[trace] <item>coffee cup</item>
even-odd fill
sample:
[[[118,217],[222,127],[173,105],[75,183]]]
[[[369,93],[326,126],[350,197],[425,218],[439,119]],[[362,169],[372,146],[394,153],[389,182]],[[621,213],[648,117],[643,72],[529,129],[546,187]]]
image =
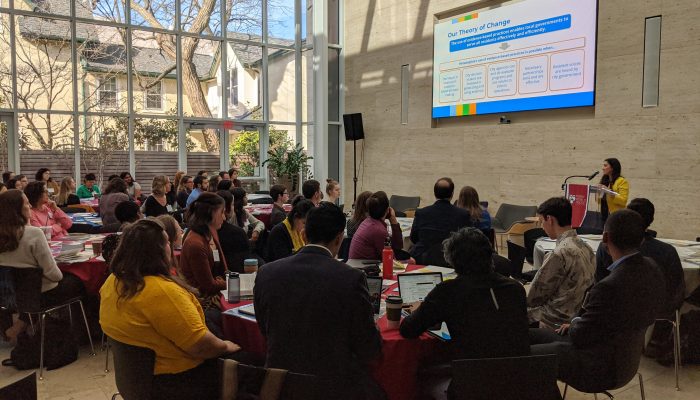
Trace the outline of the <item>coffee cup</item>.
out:
[[[402,309],[403,301],[400,296],[388,296],[386,299],[386,307],[387,325],[389,329],[397,329],[400,324]]]
[[[256,259],[245,259],[244,262],[244,273],[248,274],[257,272],[258,268],[258,260]]]
[[[103,239],[101,238],[97,239],[92,240],[92,248],[94,256],[99,256],[103,253],[102,252]]]
[[[47,240],[47,241],[51,241],[52,235],[52,226],[42,226],[41,228]]]

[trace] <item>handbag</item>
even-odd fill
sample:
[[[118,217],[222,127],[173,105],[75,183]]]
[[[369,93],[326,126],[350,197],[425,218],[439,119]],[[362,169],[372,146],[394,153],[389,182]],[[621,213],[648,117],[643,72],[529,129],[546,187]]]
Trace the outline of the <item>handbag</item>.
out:
[[[44,365],[47,370],[53,370],[69,364],[77,360],[79,348],[73,333],[70,322],[63,319],[47,316],[44,321],[45,326],[44,361]],[[31,334],[25,331],[18,335],[16,347],[11,351],[10,358],[2,361],[2,366],[13,366],[19,370],[34,369],[39,368],[40,360],[41,334],[38,332]]]

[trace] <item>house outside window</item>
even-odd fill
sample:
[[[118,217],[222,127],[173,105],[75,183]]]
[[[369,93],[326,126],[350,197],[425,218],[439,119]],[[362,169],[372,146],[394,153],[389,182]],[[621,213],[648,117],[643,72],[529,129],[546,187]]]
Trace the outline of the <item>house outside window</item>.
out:
[[[109,78],[103,78],[99,80],[98,96],[99,106],[102,108],[117,108],[117,95],[118,97],[116,77],[111,77]]]
[[[238,74],[238,68],[234,67],[230,72],[230,91],[231,103],[234,105],[238,105],[239,101],[238,91],[239,87]]]
[[[163,96],[163,86],[162,81],[157,81],[154,85],[150,87],[145,90],[145,108],[151,110],[163,110],[163,105],[164,101]]]

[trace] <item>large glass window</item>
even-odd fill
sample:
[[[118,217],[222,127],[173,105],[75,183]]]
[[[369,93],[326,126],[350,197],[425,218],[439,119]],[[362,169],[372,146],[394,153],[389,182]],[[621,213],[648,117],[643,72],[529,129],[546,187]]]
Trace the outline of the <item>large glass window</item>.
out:
[[[310,150],[309,127],[313,120],[313,67],[312,0],[36,0],[32,1],[14,0],[14,8],[0,13],[0,109],[15,124],[0,124],[0,167],[4,169],[18,156],[23,173],[31,174],[42,166],[50,167],[56,176],[96,173],[100,181],[112,174],[135,169],[139,181],[148,191],[154,174],[172,175],[180,168],[192,173],[200,169],[216,170],[229,164],[239,167],[246,182],[270,182],[267,167],[263,165],[271,148],[292,148],[301,138]],[[19,138],[20,155],[6,143],[12,135]]]

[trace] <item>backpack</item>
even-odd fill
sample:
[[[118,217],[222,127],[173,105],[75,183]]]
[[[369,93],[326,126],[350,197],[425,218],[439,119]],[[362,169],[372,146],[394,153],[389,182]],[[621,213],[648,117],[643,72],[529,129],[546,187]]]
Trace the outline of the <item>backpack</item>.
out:
[[[64,319],[47,316],[45,320],[44,366],[48,370],[56,369],[69,364],[77,360],[79,348],[69,321]],[[34,369],[39,368],[40,358],[41,335],[38,328],[36,333],[32,334],[25,332],[18,335],[16,347],[11,351],[10,358],[2,361],[2,366],[13,366],[19,370]]]

